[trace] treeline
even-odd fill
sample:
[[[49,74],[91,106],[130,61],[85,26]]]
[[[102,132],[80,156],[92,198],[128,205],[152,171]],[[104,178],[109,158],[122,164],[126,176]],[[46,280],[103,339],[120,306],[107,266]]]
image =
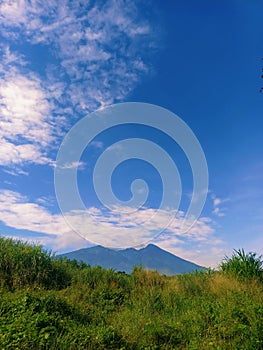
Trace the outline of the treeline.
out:
[[[234,251],[233,256],[224,260],[218,272],[212,270],[168,277],[160,275],[155,271],[146,271],[136,266],[130,275],[111,270],[107,270],[64,259],[58,260],[52,252],[44,250],[41,246],[33,245],[0,237],[0,349],[118,349],[143,349],[147,350],[168,349],[246,349],[259,350],[263,348],[263,291],[262,260],[253,253],[246,254],[243,250]]]

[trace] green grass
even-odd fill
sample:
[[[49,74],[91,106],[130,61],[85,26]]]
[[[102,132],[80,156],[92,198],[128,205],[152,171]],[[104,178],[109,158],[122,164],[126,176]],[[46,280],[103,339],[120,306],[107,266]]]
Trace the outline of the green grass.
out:
[[[0,238],[0,349],[99,349],[146,349],[150,350],[165,349],[242,349],[261,350],[263,346],[263,286],[261,265],[258,274],[240,274],[239,270],[228,268],[226,264],[232,264],[232,258],[224,261],[221,271],[207,271],[170,277],[162,276],[154,271],[147,271],[136,267],[131,275],[125,274],[64,260],[56,260],[52,253],[44,250],[38,246],[31,246],[22,242]],[[260,259],[254,255],[254,260]]]
[[[227,257],[224,260],[221,265],[222,271],[244,279],[257,278],[263,281],[263,276],[262,267],[263,265],[262,256],[257,257],[255,252],[250,252],[246,254],[243,249],[235,250],[231,258]]]

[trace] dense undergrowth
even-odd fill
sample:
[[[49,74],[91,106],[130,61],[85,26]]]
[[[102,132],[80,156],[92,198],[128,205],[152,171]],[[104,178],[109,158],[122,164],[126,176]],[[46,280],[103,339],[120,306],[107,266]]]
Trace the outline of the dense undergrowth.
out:
[[[162,276],[153,271],[147,271],[137,268],[129,275],[65,260],[56,260],[52,254],[39,247],[0,237],[0,349],[99,349],[143,349],[147,350],[168,349],[242,349],[263,350],[263,289],[261,265],[258,265],[260,273],[242,275],[236,274],[234,269],[227,268],[238,254],[223,262],[220,271],[207,271],[170,277]],[[243,254],[244,262],[247,255]]]

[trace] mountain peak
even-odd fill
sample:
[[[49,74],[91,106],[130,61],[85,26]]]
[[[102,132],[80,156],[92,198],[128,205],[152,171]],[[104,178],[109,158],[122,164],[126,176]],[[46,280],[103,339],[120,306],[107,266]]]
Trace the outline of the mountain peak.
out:
[[[96,246],[89,248],[82,249],[68,253],[59,255],[56,257],[65,257],[71,260],[76,259],[77,261],[81,261],[92,266],[101,266],[104,268],[111,268],[117,271],[123,271],[130,274],[135,266],[141,266],[146,269],[155,270],[162,274],[173,275],[183,273],[193,272],[196,270],[204,269],[205,268],[183,259],[168,252],[153,244],[150,244],[143,248],[138,250],[131,248],[116,250],[100,246]]]
[[[151,243],[149,244],[144,248],[142,249],[153,250],[163,250],[161,248]]]

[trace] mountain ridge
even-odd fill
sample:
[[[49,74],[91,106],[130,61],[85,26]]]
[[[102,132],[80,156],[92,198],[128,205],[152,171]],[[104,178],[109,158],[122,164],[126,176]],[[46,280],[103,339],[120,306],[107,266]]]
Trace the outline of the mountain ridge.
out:
[[[130,274],[135,266],[140,266],[146,269],[153,270],[157,270],[160,274],[172,275],[193,272],[197,270],[204,270],[204,267],[179,257],[153,244],[150,244],[145,247],[137,250],[134,248],[129,248],[117,250],[104,247],[100,245],[81,249],[67,253],[57,255],[57,258],[67,258],[71,260],[83,261],[85,263],[92,266],[100,266],[107,269],[111,268],[117,271],[122,271]]]

